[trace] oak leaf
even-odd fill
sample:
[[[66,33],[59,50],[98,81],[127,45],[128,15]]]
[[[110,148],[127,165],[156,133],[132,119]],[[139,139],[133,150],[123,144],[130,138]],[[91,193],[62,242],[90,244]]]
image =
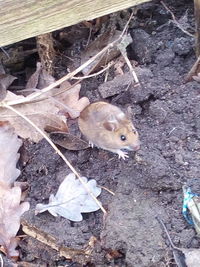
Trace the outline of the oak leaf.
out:
[[[72,221],[82,221],[83,217],[82,217],[81,213],[87,213],[96,211],[100,208],[94,200],[86,190],[82,183],[77,179],[73,173],[70,173],[64,180],[60,185],[58,190],[55,196],[52,194],[49,199],[49,204],[36,204],[36,214],[43,212],[47,210],[54,216],[58,216],[59,215],[63,217]],[[99,197],[101,190],[97,185],[94,179],[88,181],[86,177],[82,177],[83,181],[86,183],[88,187],[95,197]]]
[[[0,245],[3,246],[4,250],[8,256],[14,257],[18,255],[18,251],[16,249],[17,244],[17,240],[16,235],[19,229],[20,225],[20,218],[23,213],[29,209],[29,203],[27,202],[20,203],[21,201],[21,188],[18,186],[12,186],[21,172],[16,168],[16,164],[19,157],[18,150],[21,145],[21,141],[14,132],[12,127],[6,122],[0,122],[0,145],[1,149],[0,164],[0,224]]]

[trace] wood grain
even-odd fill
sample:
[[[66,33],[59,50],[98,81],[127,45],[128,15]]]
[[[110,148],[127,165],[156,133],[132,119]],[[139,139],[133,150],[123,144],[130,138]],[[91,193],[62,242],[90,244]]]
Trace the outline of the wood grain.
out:
[[[196,56],[199,57],[200,55],[200,0],[194,0],[194,8],[196,29]]]
[[[10,44],[32,37],[49,32],[60,29],[64,27],[79,23],[84,20],[90,20],[114,12],[149,1],[150,0],[14,0],[0,0],[0,46],[4,46]]]

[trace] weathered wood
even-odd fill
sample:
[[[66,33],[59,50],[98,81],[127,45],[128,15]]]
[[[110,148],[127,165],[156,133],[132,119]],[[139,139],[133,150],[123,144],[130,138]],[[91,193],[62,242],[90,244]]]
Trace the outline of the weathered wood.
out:
[[[22,40],[35,36],[63,28],[64,27],[79,23],[84,20],[89,20],[127,8],[144,2],[148,2],[150,0],[14,0],[0,0],[0,46],[4,46]]]
[[[195,15],[196,27],[196,56],[199,57],[200,55],[200,0],[194,0],[194,11]]]

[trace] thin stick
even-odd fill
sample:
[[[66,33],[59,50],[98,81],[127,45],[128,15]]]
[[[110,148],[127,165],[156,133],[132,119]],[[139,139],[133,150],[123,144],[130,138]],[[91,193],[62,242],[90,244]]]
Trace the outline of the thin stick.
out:
[[[199,56],[194,64],[187,75],[186,74],[185,81],[186,82],[187,82],[191,80],[192,80],[192,76],[194,76],[199,68],[200,64],[200,56]]]
[[[109,62],[111,63],[107,63],[109,64],[104,68],[98,72],[94,73],[93,74],[81,77],[74,77],[71,79],[80,80],[87,79],[98,75],[102,73],[108,69],[113,65],[114,65],[114,62]]]
[[[71,170],[78,178],[81,182],[87,191],[95,201],[103,212],[106,214],[107,213],[106,211],[101,204],[90,190],[83,180],[81,176],[79,174],[71,164],[62,153],[56,146],[48,137],[48,136],[27,117],[18,111],[14,108],[5,103],[4,102],[4,107],[5,107],[11,110],[15,113],[17,114],[34,127],[47,141],[53,148],[56,152],[63,160],[66,164]]]
[[[11,106],[13,105],[25,103],[29,102],[39,96],[49,91],[57,86],[58,86],[65,81],[70,79],[80,72],[89,65],[100,56],[102,56],[107,50],[111,48],[121,40],[126,31],[131,19],[132,19],[133,15],[133,13],[132,13],[123,30],[119,37],[116,40],[109,44],[105,47],[98,53],[88,60],[83,64],[72,72],[64,76],[60,79],[46,87],[41,90],[40,91],[33,94],[24,98],[12,101],[6,101],[7,105]],[[0,107],[1,106],[4,104],[0,103]]]
[[[113,195],[115,195],[115,193],[107,188],[103,186],[100,186],[101,188]]]
[[[155,217],[162,226],[166,234],[172,248],[174,249],[178,249],[178,250],[180,249],[176,247],[173,243],[170,236],[168,231],[165,225],[161,219],[157,216]]]
[[[177,27],[186,34],[189,35],[189,36],[194,38],[194,35],[193,35],[184,29],[176,19],[174,14],[173,13],[166,5],[162,0],[161,3],[167,11],[171,14],[172,18],[172,20]]]
[[[127,64],[134,79],[137,85],[138,83],[139,85],[139,80],[134,70],[132,65],[131,65],[130,61],[127,56],[127,54],[121,51],[121,53],[125,60]]]
[[[3,267],[4,263],[3,265],[3,259],[1,253],[0,255],[0,261],[1,267]]]

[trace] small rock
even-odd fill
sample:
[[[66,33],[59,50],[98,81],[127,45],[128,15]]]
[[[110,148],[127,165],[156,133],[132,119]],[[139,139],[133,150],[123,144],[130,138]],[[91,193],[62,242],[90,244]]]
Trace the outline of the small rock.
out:
[[[153,53],[154,47],[152,39],[148,33],[141,29],[135,29],[131,31],[131,36],[133,40],[132,45],[131,43],[132,53],[132,58],[140,63],[140,64],[151,63],[152,59],[152,55]]]
[[[160,67],[161,68],[165,67],[170,65],[175,57],[175,56],[174,52],[170,49],[166,49],[165,52],[162,52],[158,54],[155,61]]]
[[[187,55],[192,49],[192,45],[191,41],[187,38],[183,37],[179,38],[176,38],[174,41],[174,45],[173,43],[172,49],[177,55],[182,56]]]
[[[133,77],[131,74],[127,73],[126,74],[117,76],[112,80],[102,84],[98,87],[98,90],[102,98],[106,98],[119,94],[128,90],[129,86],[132,82],[133,81]]]

